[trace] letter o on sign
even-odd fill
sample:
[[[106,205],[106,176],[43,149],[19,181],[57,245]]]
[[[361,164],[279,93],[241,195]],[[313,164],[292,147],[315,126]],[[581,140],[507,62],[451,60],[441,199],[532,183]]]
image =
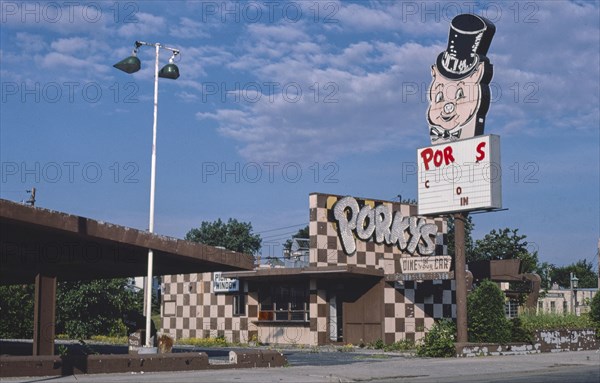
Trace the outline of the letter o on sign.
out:
[[[456,194],[458,195],[462,194],[462,189],[461,187],[457,187],[456,190]]]

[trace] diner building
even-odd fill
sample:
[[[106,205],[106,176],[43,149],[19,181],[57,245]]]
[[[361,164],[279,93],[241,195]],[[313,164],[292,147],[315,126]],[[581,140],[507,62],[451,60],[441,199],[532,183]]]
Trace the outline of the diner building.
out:
[[[229,342],[318,345],[333,343],[358,344],[382,340],[388,344],[403,340],[420,340],[436,319],[445,318],[454,319],[456,315],[455,283],[447,250],[447,223],[445,218],[417,217],[417,206],[396,202],[313,193],[309,197],[310,216],[308,249],[300,247],[291,252],[285,266],[257,267],[253,270],[164,276],[162,284],[162,331],[178,338],[224,337]]]

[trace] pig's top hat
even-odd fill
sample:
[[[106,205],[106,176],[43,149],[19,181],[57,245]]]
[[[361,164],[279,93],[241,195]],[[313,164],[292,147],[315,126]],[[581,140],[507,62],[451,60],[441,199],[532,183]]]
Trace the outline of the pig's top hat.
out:
[[[464,78],[471,74],[479,62],[483,60],[489,48],[493,36],[495,32],[495,27],[493,23],[485,18],[476,15],[468,14],[462,14],[453,18],[450,29],[447,49],[437,57],[436,64],[439,71],[444,77],[453,80]]]

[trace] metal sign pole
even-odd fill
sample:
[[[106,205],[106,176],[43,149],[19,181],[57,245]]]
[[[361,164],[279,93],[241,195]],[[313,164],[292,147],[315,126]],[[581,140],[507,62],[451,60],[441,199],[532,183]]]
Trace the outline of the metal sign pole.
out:
[[[465,222],[469,213],[456,213],[454,217],[455,243],[455,270],[456,292],[456,307],[457,329],[457,343],[468,343],[467,326],[467,298],[466,275],[465,246]]]

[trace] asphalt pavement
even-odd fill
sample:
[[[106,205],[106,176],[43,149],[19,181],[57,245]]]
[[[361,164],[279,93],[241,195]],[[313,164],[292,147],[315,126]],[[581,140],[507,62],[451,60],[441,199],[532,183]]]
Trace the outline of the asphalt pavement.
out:
[[[464,358],[420,358],[408,353],[386,353],[378,351],[357,349],[352,352],[340,352],[333,349],[315,349],[281,349],[288,359],[289,366],[281,368],[265,368],[229,370],[213,370],[184,372],[107,374],[38,378],[6,378],[1,380],[8,382],[168,382],[314,382],[464,382],[541,382],[548,383],[557,382],[596,383],[600,382],[600,353],[596,351],[567,352],[526,355]],[[229,349],[201,349],[208,352],[211,361],[225,359]],[[177,351],[199,351],[196,347],[178,347]]]

